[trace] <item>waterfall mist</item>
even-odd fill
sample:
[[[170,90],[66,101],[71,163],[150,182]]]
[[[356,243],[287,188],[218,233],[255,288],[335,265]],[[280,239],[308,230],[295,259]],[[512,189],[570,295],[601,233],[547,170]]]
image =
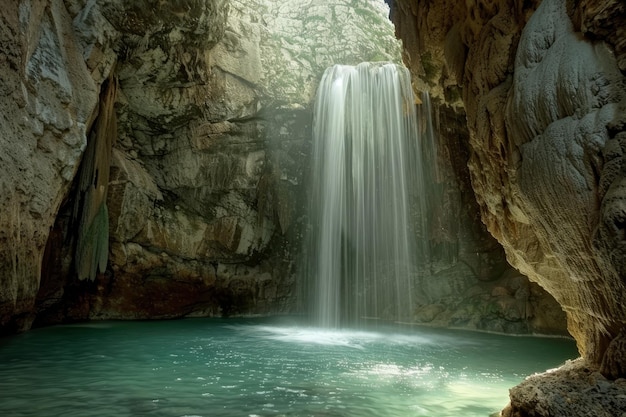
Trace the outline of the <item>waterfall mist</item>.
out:
[[[411,318],[417,267],[426,254],[425,229],[420,213],[425,213],[424,198],[419,193],[423,190],[422,167],[414,100],[407,68],[390,63],[362,63],[355,67],[339,65],[327,69],[318,88],[313,135],[312,184],[309,213],[311,223],[307,243],[307,290],[313,314],[318,325],[332,328],[344,323],[354,323],[369,318],[404,320]]]

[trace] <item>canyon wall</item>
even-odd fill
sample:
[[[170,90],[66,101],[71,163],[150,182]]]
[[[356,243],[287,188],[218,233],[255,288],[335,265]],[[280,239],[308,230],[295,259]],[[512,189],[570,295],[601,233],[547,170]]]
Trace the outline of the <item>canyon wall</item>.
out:
[[[0,271],[0,327],[4,331],[17,331],[29,328],[32,321],[36,295],[38,291],[43,255],[51,226],[77,172],[87,141],[86,137],[95,116],[101,80],[95,79],[83,56],[83,48],[74,33],[71,16],[62,1],[16,1],[6,2],[0,10],[0,73],[0,87],[2,92],[0,124]]]
[[[574,379],[572,368],[581,370],[577,378],[596,371],[596,375],[584,383],[593,385],[604,378],[614,379],[625,376],[626,360],[623,338],[626,316],[624,308],[624,214],[626,210],[624,187],[623,143],[626,112],[626,42],[623,29],[626,18],[625,3],[616,0],[588,1],[508,1],[438,2],[389,0],[398,36],[405,41],[405,59],[424,88],[443,101],[453,103],[467,118],[470,151],[469,168],[483,222],[504,248],[510,263],[553,295],[568,315],[568,330],[575,338],[584,359],[556,376]],[[587,399],[584,405],[559,408],[548,394],[556,385],[537,387],[551,378],[537,379],[512,392],[512,407],[506,415],[619,415],[617,404]]]
[[[518,334],[567,334],[565,315],[557,302],[538,285],[509,265],[501,245],[488,233],[481,219],[480,212],[471,184],[468,164],[471,153],[466,118],[462,108],[457,103],[434,96],[431,111],[433,128],[437,133],[431,149],[426,152],[425,159],[428,164],[425,197],[428,201],[427,219],[428,229],[426,233],[429,244],[429,259],[417,282],[417,292],[414,322],[441,327],[452,327]],[[418,113],[422,113],[428,108],[424,102]],[[423,89],[422,80],[417,79],[418,88]],[[423,129],[425,124],[424,118],[420,115]]]
[[[380,60],[401,62],[401,50],[382,2],[341,0],[331,4],[310,0],[283,2],[268,0],[180,0],[174,1],[14,0],[0,11],[2,44],[2,121],[0,128],[0,333],[10,333],[38,325],[81,319],[134,318],[291,313],[304,311],[298,291],[301,240],[306,224],[305,210],[313,99],[318,82],[326,66]],[[411,63],[416,89],[432,93],[434,126],[440,137],[430,161],[432,169],[428,236],[432,257],[419,280],[414,320],[419,323],[518,333],[562,333],[563,314],[553,298],[508,265],[501,247],[484,229],[469,179],[468,160],[476,157],[465,119],[460,83],[450,75],[440,77],[443,50],[409,25],[405,60]],[[463,67],[467,49],[458,28],[445,35],[453,21],[435,13],[428,19],[429,37],[443,37],[455,65]],[[430,50],[414,58],[414,43],[427,39]],[[460,15],[457,5],[448,9]]]
[[[312,113],[310,108],[321,73],[333,63],[355,64],[364,60],[400,61],[400,48],[381,2],[339,1],[332,5],[306,0],[292,2],[205,0],[153,1],[15,0],[0,11],[2,38],[2,101],[0,195],[0,334],[28,329],[36,317],[38,324],[89,318],[160,318],[196,315],[267,314],[297,311],[296,258],[299,253]]]

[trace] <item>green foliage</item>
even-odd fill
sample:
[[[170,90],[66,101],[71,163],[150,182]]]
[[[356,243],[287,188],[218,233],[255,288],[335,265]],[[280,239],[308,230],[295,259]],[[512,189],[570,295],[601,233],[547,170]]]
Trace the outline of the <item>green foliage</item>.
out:
[[[433,58],[430,52],[426,52],[421,55],[421,63],[425,73],[425,78],[427,81],[432,83],[436,81],[436,79],[438,72],[437,65],[433,62]]]
[[[454,103],[460,101],[462,98],[462,94],[461,89],[457,86],[449,86],[444,90],[444,94],[445,98],[448,103]]]

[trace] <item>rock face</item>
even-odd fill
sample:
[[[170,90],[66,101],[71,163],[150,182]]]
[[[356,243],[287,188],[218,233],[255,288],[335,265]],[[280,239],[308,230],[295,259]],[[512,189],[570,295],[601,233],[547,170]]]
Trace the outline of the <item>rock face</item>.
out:
[[[1,114],[0,119],[0,280],[0,333],[23,330],[30,327],[41,273],[41,266],[49,230],[77,171],[86,142],[86,133],[90,128],[98,101],[99,87],[83,57],[82,47],[74,35],[71,17],[61,0],[48,2],[34,1],[10,1],[4,4],[0,13],[1,60],[0,67]]]
[[[612,0],[567,2],[555,0],[533,1],[414,2],[389,0],[398,35],[405,40],[405,54],[414,70],[437,97],[458,105],[458,88],[469,126],[471,154],[469,166],[483,221],[503,246],[512,265],[551,293],[567,313],[569,331],[575,337],[586,364],[612,378],[623,377],[624,354],[620,336],[626,320],[624,308],[624,202],[623,191],[624,173],[622,161],[625,110],[624,58],[624,3]],[[561,415],[537,408],[529,407],[515,415]]]
[[[3,108],[0,216],[0,328],[4,333],[28,328],[36,315],[39,324],[85,318],[152,318],[194,315],[264,314],[296,310],[295,258],[298,253],[305,178],[304,162],[310,141],[311,102],[323,69],[334,63],[355,64],[363,60],[400,60],[400,48],[380,2],[342,0],[332,5],[306,0],[290,2],[260,1],[197,0],[124,2],[120,1],[55,0],[13,2],[1,11]]]
[[[510,199],[508,218],[517,223],[538,225],[533,227],[539,246],[535,251],[525,247],[518,263],[546,278],[542,283],[557,299],[568,313],[570,331],[578,340],[581,353],[595,363],[602,361],[608,343],[619,334],[626,321],[626,311],[623,304],[625,270],[624,266],[623,216],[626,203],[622,184],[624,173],[621,168],[621,139],[626,119],[626,79],[620,71],[615,56],[604,43],[593,43],[580,38],[569,18],[565,6],[553,1],[544,1],[523,31],[516,59],[512,88],[508,98],[505,120],[510,139],[519,150],[511,152],[516,164],[515,187],[520,193]],[[504,239],[512,241],[513,236],[503,231]]]
[[[321,73],[331,64],[381,60],[400,62],[400,48],[381,2],[341,0],[329,4],[312,0],[281,2],[273,0],[203,0],[155,1],[34,0],[11,3],[0,13],[3,55],[1,63],[3,100],[0,191],[0,333],[25,330],[37,316],[37,324],[92,318],[162,318],[199,315],[267,314],[299,311],[297,284],[306,199],[307,167],[311,135],[311,105]],[[442,84],[437,81],[443,53],[426,42],[428,54],[412,58],[417,85],[435,93],[435,124],[444,139],[437,144],[437,172],[431,180],[435,188],[429,211],[433,260],[422,283],[414,319],[423,323],[519,333],[561,331],[562,312],[551,298],[509,267],[497,242],[485,233],[471,190],[467,162],[471,155],[458,84],[451,74]],[[446,36],[446,52],[462,70],[467,53],[461,28],[446,34],[452,21],[431,18],[428,37]],[[582,11],[576,18],[591,31],[600,31]],[[458,6],[449,7],[455,17],[462,14]]]
[[[425,182],[430,185],[428,192],[428,238],[430,242],[430,261],[418,285],[419,290],[414,320],[421,323],[442,327],[456,327],[517,334],[535,333],[548,334],[568,334],[565,325],[565,315],[555,300],[540,287],[512,268],[506,261],[502,247],[486,230],[480,218],[480,211],[471,187],[468,163],[470,153],[468,132],[465,115],[452,105],[436,100],[430,110],[433,116],[433,128],[438,134],[426,159],[431,175]],[[428,101],[425,97],[421,113],[428,110]],[[420,120],[423,127],[427,123],[421,114]]]

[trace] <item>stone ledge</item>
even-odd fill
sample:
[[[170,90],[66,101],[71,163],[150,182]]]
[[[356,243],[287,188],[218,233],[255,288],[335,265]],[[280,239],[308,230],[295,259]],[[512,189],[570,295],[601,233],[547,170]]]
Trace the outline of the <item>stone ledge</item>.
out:
[[[528,377],[521,384],[510,390],[511,403],[501,412],[501,417],[540,417],[557,416],[580,417],[626,417],[626,379],[609,380],[600,374],[599,370],[581,358],[573,361],[567,361],[562,367]]]

